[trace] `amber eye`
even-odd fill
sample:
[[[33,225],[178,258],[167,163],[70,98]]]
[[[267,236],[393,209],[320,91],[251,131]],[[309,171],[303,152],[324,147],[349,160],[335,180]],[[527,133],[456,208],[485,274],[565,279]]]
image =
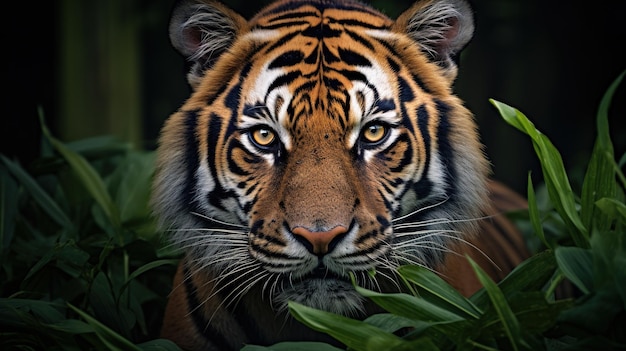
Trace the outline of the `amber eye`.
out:
[[[259,128],[252,131],[250,135],[252,140],[257,146],[262,147],[268,147],[272,145],[276,138],[274,131],[268,128]]]
[[[366,125],[362,132],[362,137],[365,142],[373,144],[381,142],[387,134],[388,128],[384,125],[380,123],[373,123]]]

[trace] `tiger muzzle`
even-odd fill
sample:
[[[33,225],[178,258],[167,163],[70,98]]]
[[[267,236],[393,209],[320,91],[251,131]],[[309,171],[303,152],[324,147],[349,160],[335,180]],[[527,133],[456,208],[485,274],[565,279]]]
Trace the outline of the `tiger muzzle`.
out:
[[[295,238],[305,246],[307,250],[316,255],[322,256],[328,253],[345,237],[348,232],[348,228],[341,226],[337,226],[328,231],[311,231],[303,227],[297,227],[292,229]]]

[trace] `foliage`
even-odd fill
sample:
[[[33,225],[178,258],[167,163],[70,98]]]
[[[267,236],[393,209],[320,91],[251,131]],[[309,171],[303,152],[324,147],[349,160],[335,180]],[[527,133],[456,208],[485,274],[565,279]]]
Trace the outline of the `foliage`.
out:
[[[0,291],[0,348],[4,350],[178,350],[170,341],[156,339],[169,289],[178,255],[161,243],[148,207],[148,201],[155,153],[133,150],[130,146],[109,137],[101,137],[65,144],[52,137],[42,121],[44,136],[42,157],[27,171],[14,161],[0,155],[0,224],[1,228],[0,247],[1,280]]]
[[[531,228],[543,244],[543,249],[521,264],[497,285],[468,257],[473,268],[484,287],[468,299],[460,295],[437,275],[424,268],[413,266],[400,267],[399,273],[410,285],[411,294],[382,294],[356,287],[360,293],[374,301],[388,313],[375,315],[363,321],[354,320],[293,303],[289,305],[292,316],[315,330],[329,334],[346,345],[349,350],[571,350],[609,350],[626,349],[626,218],[624,199],[626,180],[621,170],[626,160],[626,154],[616,163],[609,133],[608,110],[613,93],[623,78],[623,72],[604,95],[597,116],[597,138],[580,195],[574,194],[559,153],[549,140],[518,110],[498,101],[491,100],[506,122],[529,136],[541,164],[549,206],[540,208],[530,175],[528,185],[529,208],[526,226]],[[580,290],[579,296],[555,300],[555,291],[564,278]],[[287,344],[278,344],[270,347],[249,346],[243,350],[286,350]],[[300,350],[317,350],[317,345],[301,345]]]

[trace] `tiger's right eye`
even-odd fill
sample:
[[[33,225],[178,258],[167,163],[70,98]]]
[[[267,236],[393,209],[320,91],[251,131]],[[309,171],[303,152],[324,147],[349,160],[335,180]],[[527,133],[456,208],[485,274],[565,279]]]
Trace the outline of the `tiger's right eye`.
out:
[[[261,127],[263,128],[258,128],[252,131],[251,130],[250,138],[253,143],[257,146],[261,148],[266,148],[271,146],[275,142],[276,136],[274,131],[266,127]]]

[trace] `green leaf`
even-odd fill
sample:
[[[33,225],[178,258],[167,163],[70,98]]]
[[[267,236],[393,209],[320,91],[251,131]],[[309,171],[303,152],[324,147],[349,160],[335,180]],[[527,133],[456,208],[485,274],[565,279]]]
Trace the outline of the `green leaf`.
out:
[[[550,279],[553,276],[557,266],[555,257],[553,251],[544,251],[534,255],[524,261],[519,265],[502,280],[497,284],[506,298],[508,298],[522,291],[540,290]],[[481,289],[470,298],[473,303],[483,309],[487,307],[489,299],[486,289]]]
[[[552,144],[548,138],[535,128],[525,115],[518,110],[503,103],[490,98],[490,101],[498,110],[505,121],[531,137],[534,149],[540,161],[544,178],[550,197],[555,208],[564,220],[569,229],[571,237],[578,246],[583,247],[588,247],[588,242],[589,238],[588,231],[579,216],[574,195],[565,171],[562,159],[558,151]]]
[[[181,351],[180,347],[178,347],[175,343],[170,340],[164,339],[157,339],[153,340],[136,345],[142,350],[145,351]]]
[[[45,327],[58,331],[74,335],[77,334],[82,334],[91,333],[95,330],[88,324],[82,321],[73,319],[65,319],[59,321],[55,323],[50,323],[45,325]]]
[[[528,175],[527,195],[528,193],[528,207],[529,215],[533,230],[535,235],[540,238],[540,239],[547,248],[553,248],[553,244],[549,243],[546,239],[541,220],[539,213],[536,197],[530,173]]]
[[[73,223],[61,208],[57,204],[47,192],[41,188],[37,182],[25,171],[20,166],[6,158],[6,157],[0,154],[0,159],[11,173],[24,187],[31,195],[34,201],[38,203],[41,207],[50,217],[53,220],[63,227],[67,232],[72,232],[74,227]]]
[[[404,328],[411,328],[411,332],[417,334],[421,333],[424,330],[431,326],[431,324],[426,322],[410,318],[404,317],[389,313],[378,313],[370,316],[363,321],[384,331],[392,333]]]
[[[604,95],[599,107],[596,120],[597,124],[597,135],[594,147],[584,180],[583,185],[581,199],[581,215],[584,225],[588,228],[593,227],[601,231],[608,230],[611,226],[611,217],[605,213],[594,215],[597,210],[594,204],[597,200],[606,197],[612,198],[616,196],[616,189],[614,161],[614,152],[609,131],[608,114],[608,110],[614,93],[623,78],[626,71],[623,71],[611,85]]]
[[[481,269],[479,265],[468,256],[467,257],[470,263],[479,280],[489,295],[491,302],[499,317],[508,338],[514,350],[519,350],[521,346],[526,346],[522,338],[521,330],[519,322],[510,307],[503,293],[488,275]]]
[[[68,303],[68,306],[73,310],[90,325],[91,325],[99,339],[106,345],[108,349],[113,351],[116,350],[141,351],[141,349],[125,338],[115,332],[85,312],[74,306]]]
[[[52,302],[28,299],[8,298],[0,298],[0,312],[4,310],[20,311],[32,313],[34,315],[41,321],[45,323],[56,323],[63,320],[64,316],[61,310],[62,306]]]
[[[109,280],[103,272],[99,272],[93,281],[89,297],[96,318],[104,324],[109,326],[129,338],[130,332],[135,322],[134,314],[124,305],[116,303],[117,297]]]
[[[615,199],[609,198],[600,198],[595,204],[602,213],[608,218],[608,222],[611,223],[615,220],[623,225],[626,224],[626,205],[622,202]]]
[[[424,299],[410,295],[401,293],[380,293],[365,289],[358,286],[354,288],[362,295],[368,298],[387,311],[400,316],[434,324],[452,323],[466,320],[461,316],[448,310],[440,307]]]
[[[299,321],[313,329],[327,334],[340,341],[349,347],[356,350],[414,350],[418,347],[425,347],[424,350],[436,350],[435,346],[423,340],[406,341],[390,333],[381,330],[364,322],[352,319],[331,313],[314,309],[294,302],[289,302],[288,306],[291,314]]]
[[[577,247],[557,247],[555,251],[555,255],[559,267],[566,277],[584,293],[589,294],[593,287],[593,274],[592,270],[593,264],[593,258],[590,250]]]
[[[509,306],[516,317],[520,325],[520,329],[524,331],[525,334],[538,335],[546,331],[555,325],[558,317],[562,312],[572,307],[574,303],[572,300],[563,300],[551,303],[546,300],[543,293],[538,291],[520,293],[512,297],[509,302]],[[483,331],[482,336],[495,336],[506,335],[503,324],[493,322],[480,326]]]
[[[9,174],[5,167],[0,167],[0,258],[6,257],[14,237],[15,222],[18,212],[18,206],[17,206],[19,197],[17,183]]]
[[[52,136],[50,132],[45,125],[42,118],[41,124],[43,133],[54,147],[64,158],[78,177],[87,190],[105,213],[115,228],[120,228],[120,220],[119,215],[113,201],[110,196],[102,179],[93,167],[89,164],[85,158],[70,149],[61,142]]]
[[[148,205],[151,191],[152,178],[154,167],[155,153],[142,153],[134,152],[127,155],[118,165],[111,177],[110,181],[117,185],[114,191],[115,197],[115,203],[119,211],[121,222],[126,223],[133,220],[142,219],[150,216],[151,212]]]
[[[283,343],[278,343],[271,346],[267,346],[247,345],[240,350],[242,351],[339,351],[344,350],[331,345],[319,342],[281,342]]]
[[[409,266],[403,266],[398,268],[398,273],[403,277],[428,292],[437,302],[441,302],[441,304],[436,304],[448,310],[453,310],[461,312],[465,315],[473,318],[478,319],[482,312],[469,300],[464,297],[455,289],[433,272],[423,267],[413,265]]]

